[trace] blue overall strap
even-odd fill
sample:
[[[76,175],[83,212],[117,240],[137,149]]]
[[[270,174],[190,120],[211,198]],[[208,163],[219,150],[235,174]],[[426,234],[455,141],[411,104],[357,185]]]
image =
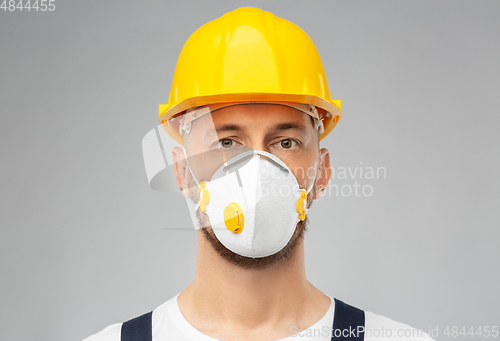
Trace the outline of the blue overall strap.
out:
[[[122,324],[121,333],[121,341],[152,341],[152,312],[143,315],[135,318],[126,322]]]
[[[331,340],[344,341],[364,341],[365,316],[364,311],[349,305],[335,298],[335,307],[332,334]]]

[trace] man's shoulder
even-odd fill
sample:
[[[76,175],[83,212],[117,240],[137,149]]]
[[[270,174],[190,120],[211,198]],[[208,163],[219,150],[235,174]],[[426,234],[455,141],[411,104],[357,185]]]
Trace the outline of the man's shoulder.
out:
[[[431,337],[421,329],[414,328],[406,324],[396,321],[384,316],[373,313],[369,311],[365,311],[365,341],[391,340],[418,341],[434,341]]]
[[[121,329],[122,323],[118,323],[110,325],[101,331],[83,340],[84,341],[120,341],[121,337]]]

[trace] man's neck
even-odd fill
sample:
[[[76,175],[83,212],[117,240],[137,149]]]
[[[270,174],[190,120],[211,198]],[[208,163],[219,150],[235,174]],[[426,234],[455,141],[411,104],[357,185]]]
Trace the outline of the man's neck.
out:
[[[246,269],[231,263],[220,256],[213,248],[200,231],[198,233],[198,249],[195,279],[177,299],[181,311],[188,321],[196,328],[207,335],[221,339],[234,337],[238,332],[238,339],[245,340],[244,336],[275,339],[288,336],[291,326],[305,329],[318,321],[327,311],[330,305],[330,299],[305,280],[304,241],[300,240],[291,256],[282,262],[268,266],[262,269]]]

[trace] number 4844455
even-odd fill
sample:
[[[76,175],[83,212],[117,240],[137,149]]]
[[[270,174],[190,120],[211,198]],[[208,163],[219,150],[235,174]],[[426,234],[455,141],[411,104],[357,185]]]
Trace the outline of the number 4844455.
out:
[[[15,1],[17,0],[4,0],[1,5],[0,8],[5,11],[32,11],[30,10],[39,11],[37,10],[44,11],[55,11],[55,0],[27,0],[25,1],[21,0]]]
[[[453,337],[453,338],[462,336],[463,337],[469,336],[472,337],[483,337],[487,338],[490,337],[497,338],[499,335],[498,326],[482,326],[475,328],[471,327],[467,330],[465,326],[461,328],[457,326],[447,326],[444,331],[443,334],[449,337]]]

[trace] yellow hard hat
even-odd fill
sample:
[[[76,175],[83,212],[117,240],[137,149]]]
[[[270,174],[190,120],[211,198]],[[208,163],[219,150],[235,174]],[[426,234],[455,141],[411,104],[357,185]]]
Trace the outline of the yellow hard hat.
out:
[[[182,138],[179,133],[178,126],[169,123],[175,116],[191,108],[219,103],[258,102],[288,102],[309,104],[317,107],[324,129],[320,136],[320,140],[330,133],[342,115],[341,100],[332,100],[321,59],[315,45],[306,33],[296,25],[269,12],[250,7],[244,7],[225,14],[219,18],[205,24],[195,31],[186,42],[177,61],[168,103],[159,106],[159,120],[169,135],[182,145]]]

